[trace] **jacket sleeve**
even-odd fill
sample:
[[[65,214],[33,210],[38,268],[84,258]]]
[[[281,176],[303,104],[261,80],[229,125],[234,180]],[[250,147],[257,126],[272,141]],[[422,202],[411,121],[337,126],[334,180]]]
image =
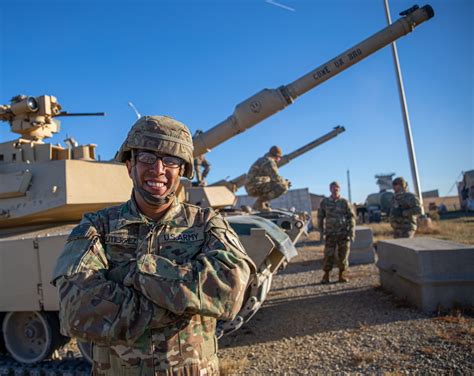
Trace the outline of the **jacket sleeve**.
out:
[[[265,175],[269,176],[272,181],[277,181],[284,180],[279,174],[279,172],[277,164],[275,160],[271,159],[270,159],[266,161],[265,162],[263,166],[262,166],[264,170],[264,175]]]
[[[232,320],[240,310],[244,295],[250,276],[255,270],[255,265],[246,254],[237,236],[225,220],[221,216],[209,211],[210,218],[206,221],[205,236],[202,250],[197,257],[190,262],[179,265],[167,258],[154,254],[145,254],[140,256],[137,261],[137,272],[131,275],[129,279],[135,288],[155,304],[178,315],[185,313],[209,316],[224,320]]]
[[[97,231],[93,225],[84,219],[71,233],[64,249],[57,262],[53,275],[52,283],[59,288],[61,332],[66,336],[75,337],[85,341],[92,341],[98,344],[129,344],[134,342],[144,334],[147,329],[156,328],[168,325],[176,321],[176,316],[162,308],[158,307],[132,288],[126,287],[108,278],[107,274],[108,262]]]
[[[403,211],[403,216],[407,216],[407,217],[421,214],[421,207],[420,202],[418,198],[415,194],[410,194],[406,199],[406,201],[402,207]]]
[[[347,215],[346,220],[348,224],[348,228],[349,236],[353,239],[355,239],[355,229],[356,221],[353,207],[347,200]]]
[[[324,218],[326,217],[325,204],[324,199],[323,199],[318,210],[317,220],[318,222],[318,230],[324,232]]]

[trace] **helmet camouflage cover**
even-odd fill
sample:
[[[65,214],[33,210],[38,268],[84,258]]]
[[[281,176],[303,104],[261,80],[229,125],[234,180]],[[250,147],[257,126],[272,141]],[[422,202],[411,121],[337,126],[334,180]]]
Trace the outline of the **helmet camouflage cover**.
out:
[[[402,177],[398,177],[393,180],[392,185],[398,184],[400,185],[406,190],[408,186],[408,184],[404,178]]]
[[[282,155],[282,150],[279,146],[273,145],[269,150],[269,154],[272,156],[277,157],[281,157]]]
[[[115,160],[123,163],[131,158],[131,153],[132,149],[140,149],[149,150],[181,158],[185,161],[184,178],[193,179],[193,142],[191,134],[188,128],[182,123],[168,116],[144,116],[137,120],[130,130],[125,140],[116,155]]]

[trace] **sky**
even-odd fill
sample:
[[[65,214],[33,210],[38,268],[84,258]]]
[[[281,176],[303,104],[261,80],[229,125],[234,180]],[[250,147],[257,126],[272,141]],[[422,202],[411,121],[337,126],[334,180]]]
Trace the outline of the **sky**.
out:
[[[62,132],[51,139],[53,143],[62,143],[67,136],[72,136],[82,144],[94,143],[102,160],[112,159],[137,116],[127,104],[130,100],[142,115],[170,115],[188,125],[191,130],[208,130],[232,114],[236,105],[261,90],[288,84],[382,29],[387,25],[383,0],[280,0],[289,10],[263,0],[167,1],[71,0],[53,1],[19,1],[1,0],[0,5],[0,104],[7,104],[14,95],[54,95],[67,112],[107,112],[105,117],[62,118]],[[347,131],[282,167],[279,173],[291,181],[293,188],[309,188],[309,192],[327,195],[329,182],[336,180],[341,183],[343,196],[348,196],[347,171],[350,171],[352,202],[363,202],[369,193],[377,192],[374,175],[387,172],[406,177],[412,189],[413,183],[391,50],[388,46],[300,97],[289,107],[213,149],[206,155],[212,167],[208,182],[240,176],[273,145],[279,145],[286,154],[342,125]],[[422,191],[438,189],[441,196],[455,194],[454,184],[462,172],[474,168],[473,106],[474,6],[471,0],[429,1],[436,16],[397,41]],[[415,4],[414,0],[390,0],[392,21],[397,21],[399,13]],[[0,143],[16,138],[4,122],[0,128]]]

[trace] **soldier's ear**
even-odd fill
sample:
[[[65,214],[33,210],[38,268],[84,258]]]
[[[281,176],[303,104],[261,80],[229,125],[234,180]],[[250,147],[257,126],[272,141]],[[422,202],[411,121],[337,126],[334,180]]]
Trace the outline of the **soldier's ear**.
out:
[[[126,160],[125,162],[127,169],[129,177],[132,178],[132,165],[131,160]]]
[[[179,173],[180,176],[184,176],[185,168],[185,164],[181,164],[180,168]]]

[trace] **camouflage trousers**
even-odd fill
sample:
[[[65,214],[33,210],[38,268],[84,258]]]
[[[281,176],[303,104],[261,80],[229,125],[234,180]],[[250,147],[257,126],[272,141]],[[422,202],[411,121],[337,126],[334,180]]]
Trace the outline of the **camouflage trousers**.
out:
[[[257,185],[253,186],[246,186],[246,189],[249,195],[253,197],[257,197],[257,199],[253,206],[253,208],[256,210],[268,209],[268,201],[278,197],[285,193],[288,189],[288,185],[284,182],[276,182],[270,181],[268,182],[263,182]]]
[[[337,262],[338,268],[342,271],[346,270],[349,265],[348,261],[350,250],[350,238],[346,235],[334,235],[328,234],[325,238],[325,244],[323,266],[323,270],[328,272],[332,270],[334,264],[337,257]]]
[[[133,359],[138,364],[134,365],[132,361],[125,361],[115,356],[112,356],[106,347],[98,346],[94,346],[93,351],[94,352],[91,376],[195,376],[219,376],[220,374],[218,358],[216,354],[206,359],[201,359],[201,361],[196,363],[189,363],[182,365],[166,367],[167,369],[162,368],[158,360],[155,361],[152,356],[146,359],[139,360]]]
[[[415,234],[416,230],[410,229],[395,229],[394,227],[393,232],[393,237],[396,238],[413,238]]]

